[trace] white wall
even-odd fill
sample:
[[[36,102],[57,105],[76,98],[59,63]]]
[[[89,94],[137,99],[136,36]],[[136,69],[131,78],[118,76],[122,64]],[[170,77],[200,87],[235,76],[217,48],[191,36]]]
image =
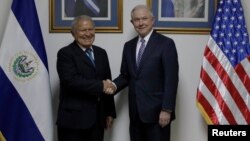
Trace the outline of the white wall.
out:
[[[172,141],[207,141],[207,127],[196,106],[196,93],[199,77],[203,52],[208,39],[208,35],[195,35],[165,34],[175,40],[179,56],[180,72],[179,74],[180,78],[178,90],[176,112],[177,118],[172,125]],[[36,2],[38,13],[42,30],[48,58],[49,62],[49,66],[51,85],[53,97],[54,111],[54,119],[56,118],[57,106],[58,103],[59,81],[56,69],[56,55],[58,50],[72,41],[73,39],[69,33],[49,33],[49,0],[35,0]],[[106,49],[107,53],[108,53],[111,66],[113,79],[119,74],[120,62],[121,62],[122,50],[124,42],[132,38],[135,34],[132,26],[130,23],[130,10],[137,4],[146,4],[146,0],[123,0],[123,33],[97,33],[95,44],[101,46]],[[116,96],[117,116],[112,130],[106,132],[105,141],[128,141],[129,137],[128,128],[129,128],[128,109],[126,89],[121,94]],[[12,0],[0,0],[0,40],[1,42]],[[250,1],[246,0],[242,0],[245,15],[249,13],[250,13],[249,4],[250,6]],[[250,16],[245,16],[248,29],[250,29]],[[14,32],[12,36],[16,36]]]

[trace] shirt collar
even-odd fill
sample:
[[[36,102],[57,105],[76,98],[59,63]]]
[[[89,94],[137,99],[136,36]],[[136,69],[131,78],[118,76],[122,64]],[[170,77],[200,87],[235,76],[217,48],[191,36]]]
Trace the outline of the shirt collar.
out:
[[[84,51],[86,51],[87,48],[84,47],[77,43],[78,46]],[[90,49],[93,51],[93,47],[91,45]]]
[[[146,43],[148,41],[153,31],[152,29],[149,33],[150,34],[148,34],[143,38],[145,41]],[[139,38],[138,42],[140,42],[142,38],[142,37],[139,36]]]

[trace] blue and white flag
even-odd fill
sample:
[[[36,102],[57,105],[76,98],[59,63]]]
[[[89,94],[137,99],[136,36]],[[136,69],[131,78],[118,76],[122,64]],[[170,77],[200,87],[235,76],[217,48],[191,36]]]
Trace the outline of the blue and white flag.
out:
[[[46,53],[37,13],[34,0],[13,0],[7,24],[0,48],[0,140],[13,141],[53,141],[53,132],[52,109],[48,67]]]

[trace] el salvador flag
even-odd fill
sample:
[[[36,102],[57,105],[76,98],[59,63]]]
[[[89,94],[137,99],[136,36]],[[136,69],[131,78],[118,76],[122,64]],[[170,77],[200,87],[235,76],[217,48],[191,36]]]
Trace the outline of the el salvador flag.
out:
[[[52,109],[48,67],[46,53],[39,22],[34,0],[13,0],[3,39],[2,40],[0,48],[0,140],[13,141],[53,141],[53,132]]]

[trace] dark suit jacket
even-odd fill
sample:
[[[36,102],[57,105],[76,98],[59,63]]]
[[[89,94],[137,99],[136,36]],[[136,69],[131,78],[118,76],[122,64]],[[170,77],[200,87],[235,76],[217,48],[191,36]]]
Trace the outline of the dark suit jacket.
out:
[[[97,4],[98,8],[99,6],[100,11],[99,15],[97,15],[90,10],[84,3],[83,1],[85,0],[76,0],[75,11],[75,16],[83,15],[81,14],[87,15],[91,17],[107,17],[108,15],[108,4],[107,0],[96,0]]]
[[[57,125],[61,127],[79,129],[85,129],[91,127],[97,120],[104,124],[106,116],[110,116],[114,117],[116,116],[113,96],[108,96],[103,94],[103,87],[102,80],[109,79],[111,78],[111,73],[107,54],[105,50],[93,45],[93,49],[95,60],[95,67],[89,59],[85,52],[74,42],[59,50],[57,57],[57,69],[60,80],[60,99],[58,112]],[[98,104],[101,107],[98,113],[97,109]]]
[[[124,47],[121,67],[120,74],[114,81],[117,86],[117,91],[119,91],[128,85],[129,87],[129,108],[130,120],[134,120],[137,112],[141,120],[146,123],[153,123],[158,122],[159,118],[160,111],[163,109],[172,110],[171,119],[172,121],[175,117],[175,109],[176,97],[178,81],[178,73],[179,69],[178,64],[178,58],[176,49],[175,44],[173,40],[169,38],[157,33],[154,31],[150,37],[143,55],[141,61],[139,69],[137,69],[136,64],[136,48],[138,37],[135,38],[125,43]]]

